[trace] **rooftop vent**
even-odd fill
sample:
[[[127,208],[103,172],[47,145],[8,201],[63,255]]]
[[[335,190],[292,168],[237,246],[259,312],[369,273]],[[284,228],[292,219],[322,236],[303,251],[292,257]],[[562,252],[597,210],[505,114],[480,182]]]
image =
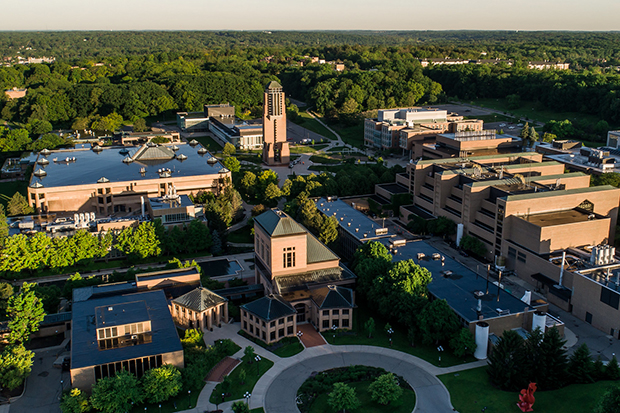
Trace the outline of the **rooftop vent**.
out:
[[[197,152],[202,155],[202,154],[206,154],[207,153],[207,149],[206,149],[203,147],[201,147]]]
[[[41,158],[36,162],[40,165],[48,165],[50,161],[45,158]]]
[[[180,154],[176,156],[177,159],[181,161],[183,161],[187,159],[187,156],[183,154]]]
[[[128,164],[133,162],[134,160],[130,157],[128,156],[123,159],[123,163],[124,163]]]
[[[179,149],[179,147],[175,145],[174,145],[170,148],[174,151],[178,151]]]
[[[486,294],[483,291],[477,290],[475,291],[473,292],[475,293],[473,293],[476,298],[480,298],[484,296]]]
[[[503,316],[508,315],[510,314],[510,310],[506,309],[504,309],[496,308],[496,311],[499,316]]]
[[[44,149],[39,153],[45,156],[48,156],[51,152],[51,151],[45,148],[46,149]]]
[[[98,181],[97,179],[97,183],[107,183],[111,181],[105,177],[101,177]]]
[[[207,160],[207,163],[212,164],[214,164],[218,162],[217,158],[213,157],[212,157]]]

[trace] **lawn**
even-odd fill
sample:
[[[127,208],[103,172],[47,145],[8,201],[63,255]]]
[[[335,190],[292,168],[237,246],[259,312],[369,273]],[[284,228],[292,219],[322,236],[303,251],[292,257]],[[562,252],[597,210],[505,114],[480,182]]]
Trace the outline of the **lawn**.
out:
[[[260,378],[264,374],[272,367],[274,363],[268,359],[264,358],[259,362],[252,360],[252,364],[248,364],[248,357],[244,356],[241,363],[231,372],[229,376],[231,380],[231,388],[226,392],[232,394],[224,399],[226,401],[242,399],[245,393],[247,392],[251,393],[256,383]],[[210,402],[214,404],[217,402],[221,402],[221,394],[225,392],[222,389],[222,383],[220,383],[214,389],[210,397]],[[241,371],[246,371],[246,376],[244,384],[241,384],[239,377]]]
[[[209,136],[203,136],[201,137],[192,137],[192,139],[194,139],[199,142],[206,148],[211,152],[216,152],[221,151],[222,147],[222,145],[218,142]]]
[[[361,407],[350,411],[356,413],[409,413],[415,408],[415,393],[409,389],[404,389],[403,394],[400,399],[387,405],[381,405],[373,401],[367,387],[373,382],[369,381],[355,382],[348,384],[355,390],[357,396],[361,403]],[[314,401],[310,407],[309,413],[321,413],[332,412],[337,413],[328,404],[328,394],[320,394]]]
[[[335,159],[320,155],[313,155],[308,159],[314,163],[325,164],[337,164],[341,163],[341,160]]]
[[[246,225],[234,231],[229,233],[227,239],[229,242],[236,243],[254,243],[254,238],[251,232],[252,227]]]
[[[291,146],[290,149],[290,153],[294,154],[315,153],[323,149],[329,145],[326,144],[321,144],[317,145],[299,145]]]
[[[341,137],[342,140],[347,144],[360,148],[364,148],[364,126],[362,120],[358,124],[351,126],[347,126],[339,124],[337,125],[330,125]]]
[[[299,341],[298,337],[286,337],[275,343],[271,345],[268,345],[262,341],[246,333],[242,329],[237,333],[240,335],[251,341],[257,345],[269,351],[282,358],[290,357],[303,351],[303,345]]]
[[[0,185],[0,203],[6,206],[9,200],[16,192],[20,192],[25,197],[27,197],[27,193],[28,181],[26,180],[3,182]]]
[[[517,392],[506,392],[493,388],[489,382],[486,372],[487,366],[479,368],[438,376],[450,392],[452,405],[461,413],[478,413],[485,407],[487,413],[499,413],[520,412],[515,403],[519,400]],[[536,401],[533,407],[534,411],[549,413],[559,413],[579,411],[584,412],[591,412],[611,382],[607,381],[596,382],[598,383],[571,385],[559,390],[534,393]]]
[[[333,140],[337,139],[335,135],[324,126],[306,112],[299,112],[299,116],[293,122],[298,125],[303,127],[311,131],[323,136],[328,139]]]
[[[593,124],[601,119],[594,115],[585,114],[577,112],[559,112],[550,107],[544,106],[535,102],[523,101],[520,108],[514,109],[509,109],[506,100],[502,99],[478,99],[471,102],[473,105],[490,108],[513,114],[522,118],[533,119],[539,122],[547,123],[551,120],[557,120],[559,121],[567,119],[573,121],[578,120]]]
[[[354,310],[352,327],[352,331],[338,330],[334,339],[334,333],[327,331],[322,333],[325,338],[330,344],[339,345],[365,345],[391,348],[420,358],[436,366],[447,367],[474,361],[476,360],[471,356],[465,359],[454,356],[446,344],[443,345],[446,350],[440,353],[435,346],[429,346],[418,342],[414,348],[407,338],[407,331],[402,327],[392,323],[391,325],[394,332],[392,335],[392,345],[390,346],[389,336],[385,330],[386,320],[376,313],[368,308],[366,304],[359,302],[359,307]],[[376,328],[371,339],[367,334],[364,330],[364,323],[372,316],[375,322]],[[438,360],[441,356],[441,362]]]

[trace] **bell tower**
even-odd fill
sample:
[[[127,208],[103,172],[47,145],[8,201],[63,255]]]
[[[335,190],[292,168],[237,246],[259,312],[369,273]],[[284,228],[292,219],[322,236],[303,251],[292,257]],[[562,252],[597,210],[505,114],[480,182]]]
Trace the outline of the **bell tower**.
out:
[[[263,162],[268,165],[276,165],[289,163],[290,153],[287,138],[285,96],[282,86],[277,81],[271,81],[267,86],[264,95],[263,126]]]

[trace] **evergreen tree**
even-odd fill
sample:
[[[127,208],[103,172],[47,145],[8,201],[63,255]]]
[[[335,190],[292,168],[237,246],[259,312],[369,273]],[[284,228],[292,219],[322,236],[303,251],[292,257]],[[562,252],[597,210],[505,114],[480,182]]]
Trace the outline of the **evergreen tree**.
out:
[[[217,231],[215,229],[212,233],[212,242],[211,251],[214,256],[222,251],[222,242],[220,237]]]
[[[587,345],[584,342],[570,357],[568,370],[572,383],[592,383],[593,381],[594,365],[592,361],[590,351]]]
[[[605,375],[606,379],[611,380],[619,380],[620,378],[620,368],[618,364],[618,361],[615,355],[613,355],[612,359],[609,361],[605,369]]]
[[[5,210],[3,205],[0,205],[0,247],[1,249],[4,245],[5,239],[8,237],[9,233],[9,227],[6,218]]]
[[[16,192],[7,203],[7,207],[8,215],[10,216],[25,215],[31,214],[35,211],[28,203],[25,197],[20,193]]]
[[[529,134],[529,138],[530,142],[534,142],[538,141],[540,137],[536,130],[535,130],[534,126],[531,126],[530,129]]]
[[[527,338],[524,342],[522,349],[523,354],[522,359],[522,363],[520,367],[522,374],[518,379],[518,386],[521,388],[526,388],[530,382],[538,383],[539,378],[544,375],[544,369],[542,357],[541,346],[543,338],[543,334],[540,328],[536,328],[528,334]]]
[[[523,353],[522,349],[523,343],[523,339],[514,330],[505,331],[490,355],[488,360],[489,364],[487,371],[492,384],[500,389],[510,391],[520,391],[519,384],[521,379],[523,360]]]
[[[373,318],[371,316],[366,322],[364,325],[365,330],[368,334],[368,338],[372,338],[372,335],[375,329],[375,322]]]
[[[321,242],[327,245],[334,243],[338,238],[338,225],[337,221],[334,217],[330,217],[323,220],[318,237]]]
[[[596,361],[593,364],[593,377],[595,381],[604,380],[606,379],[606,372],[605,374],[606,367],[603,362],[599,354]]]
[[[567,360],[566,351],[563,347],[566,341],[561,339],[558,329],[554,327],[547,330],[544,335],[540,348],[541,354],[542,373],[537,379],[538,386],[542,390],[551,390],[560,388],[564,386],[566,382],[567,372]]]
[[[468,328],[461,328],[457,335],[452,338],[450,342],[450,346],[453,350],[454,354],[458,357],[463,357],[469,355],[473,355],[477,346],[475,342],[475,338],[471,332]]]
[[[620,387],[616,386],[610,386],[606,392],[602,396],[597,407],[595,408],[594,413],[620,413]]]

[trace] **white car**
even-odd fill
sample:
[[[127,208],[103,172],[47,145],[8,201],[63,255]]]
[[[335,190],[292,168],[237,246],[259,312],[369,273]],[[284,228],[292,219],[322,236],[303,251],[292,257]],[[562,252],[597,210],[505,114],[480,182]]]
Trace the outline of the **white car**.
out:
[[[524,124],[520,123],[516,125],[519,127],[522,127],[523,125]]]
[[[516,128],[514,127],[516,126],[509,126],[508,129],[512,129],[511,130]]]
[[[501,123],[500,125],[499,123],[499,127],[506,127],[506,124],[505,123]]]

